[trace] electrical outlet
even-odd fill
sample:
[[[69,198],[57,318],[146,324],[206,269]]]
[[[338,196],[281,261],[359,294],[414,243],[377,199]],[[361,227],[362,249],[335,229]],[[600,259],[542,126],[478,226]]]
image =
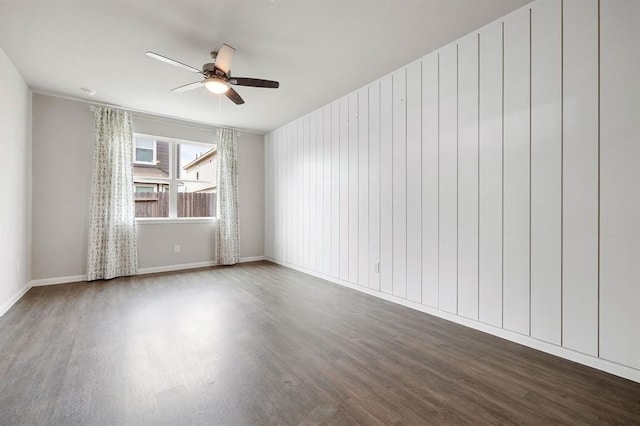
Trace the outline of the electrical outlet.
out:
[[[373,264],[373,268],[372,268],[374,273],[379,273],[380,271],[380,262],[374,262]]]
[[[174,247],[174,252],[176,253],[180,253],[181,249],[181,246],[179,244],[175,244]]]

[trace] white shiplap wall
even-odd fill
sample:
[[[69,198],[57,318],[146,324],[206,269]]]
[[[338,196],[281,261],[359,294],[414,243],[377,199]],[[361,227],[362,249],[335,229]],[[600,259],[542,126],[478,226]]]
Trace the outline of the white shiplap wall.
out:
[[[640,2],[632,0],[540,0],[324,107],[266,135],[266,254],[269,259],[375,295],[577,361],[640,381],[640,227],[637,220],[640,207],[638,71],[640,60],[635,41],[639,40]]]

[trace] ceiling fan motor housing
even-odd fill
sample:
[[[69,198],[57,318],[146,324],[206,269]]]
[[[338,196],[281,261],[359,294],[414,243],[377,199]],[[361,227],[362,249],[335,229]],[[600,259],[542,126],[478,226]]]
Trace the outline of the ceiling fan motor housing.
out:
[[[228,77],[224,72],[215,66],[215,63],[207,63],[203,65],[203,69],[202,71],[205,76],[210,77],[215,77],[215,76],[219,77],[224,78]]]

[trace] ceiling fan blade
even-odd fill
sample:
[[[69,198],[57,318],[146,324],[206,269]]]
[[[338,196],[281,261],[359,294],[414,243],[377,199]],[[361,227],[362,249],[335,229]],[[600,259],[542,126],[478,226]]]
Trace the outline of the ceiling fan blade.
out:
[[[145,54],[149,57],[171,65],[190,71],[195,73],[202,74],[201,70],[195,68],[180,62],[156,53],[149,51],[148,50]]]
[[[229,88],[225,93],[226,96],[237,105],[239,105],[244,104],[244,100],[242,98],[233,88]]]
[[[215,64],[216,67],[221,70],[228,75],[230,68],[232,59],[235,53],[235,49],[227,44],[223,44],[218,53],[216,57]]]
[[[257,87],[266,88],[279,88],[279,82],[277,81],[268,80],[252,78],[238,77],[233,77],[228,80],[229,83],[234,85],[243,86]]]
[[[183,92],[195,89],[203,86],[204,82],[200,81],[199,81],[180,86],[175,88],[170,91],[175,92]]]

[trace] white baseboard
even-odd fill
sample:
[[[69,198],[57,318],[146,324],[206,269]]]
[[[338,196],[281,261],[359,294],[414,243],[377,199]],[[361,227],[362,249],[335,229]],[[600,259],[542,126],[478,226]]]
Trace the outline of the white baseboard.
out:
[[[30,283],[27,283],[21,288],[11,297],[4,303],[0,307],[0,318],[20,299],[31,287]]]
[[[214,261],[202,261],[204,262],[199,262],[184,264],[170,265],[154,267],[143,268],[139,268],[136,275],[152,274],[153,273],[167,272],[208,267],[217,265]]]
[[[251,257],[241,257],[240,259],[240,263],[252,262],[265,260],[266,259],[265,256],[255,256]]]
[[[155,267],[139,268],[136,275],[142,275],[155,273],[168,272],[191,269],[215,266],[217,262],[213,261],[202,261],[204,262],[159,266]],[[78,282],[87,281],[87,274],[83,275],[79,275],[58,277],[34,280],[29,283],[28,287],[42,286]],[[256,261],[265,260],[265,256],[256,256],[252,257],[248,257],[240,258],[240,263],[251,262]]]
[[[61,284],[78,282],[87,281],[87,275],[86,274],[82,275],[78,275],[59,277],[50,278],[33,280],[29,283],[31,287],[43,286]]]
[[[53,285],[88,281],[85,273],[84,275],[77,275],[39,279],[33,280],[26,284],[8,300],[0,306],[0,317],[6,313],[29,289],[33,287]],[[157,267],[139,268],[136,275],[140,275],[200,268],[215,266],[216,261],[206,261],[184,264],[161,266]],[[240,263],[251,262],[265,260],[265,256],[248,257],[240,258]]]
[[[266,260],[325,280],[376,297],[462,325],[547,353],[625,378],[640,383],[640,370],[588,355],[539,340],[534,338],[452,314],[427,306],[375,290],[338,279],[267,256]]]

